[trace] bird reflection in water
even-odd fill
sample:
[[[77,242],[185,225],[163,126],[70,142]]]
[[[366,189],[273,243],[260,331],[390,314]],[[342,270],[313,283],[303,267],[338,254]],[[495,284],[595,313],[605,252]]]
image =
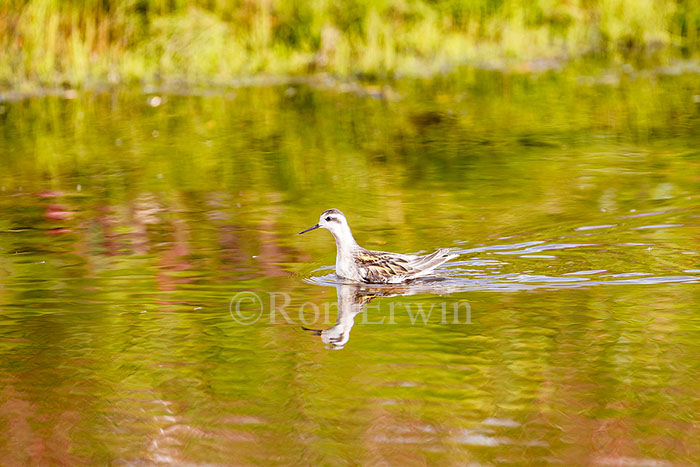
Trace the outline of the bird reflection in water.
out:
[[[366,305],[376,297],[400,295],[400,289],[393,288],[368,287],[357,284],[341,283],[336,285],[337,298],[338,304],[338,314],[336,324],[330,328],[322,330],[306,328],[302,328],[320,337],[328,349],[338,350],[344,348],[350,337],[350,332],[354,324],[355,317],[365,310]]]
[[[350,333],[357,315],[365,310],[367,304],[378,297],[410,296],[414,295],[451,296],[458,293],[464,293],[484,289],[483,281],[450,276],[447,271],[442,271],[442,275],[434,275],[399,284],[366,284],[354,282],[338,282],[343,280],[334,274],[310,279],[306,283],[324,286],[334,286],[337,292],[338,314],[335,326],[323,330],[301,327],[322,339],[328,349],[343,349],[349,340]],[[467,314],[468,302],[457,301],[458,311],[450,311],[453,324],[457,324],[464,318],[466,324],[470,318],[466,315],[458,315],[463,312]],[[381,325],[385,320],[381,317],[373,317],[367,321]],[[411,303],[404,303],[404,308],[409,307]],[[393,310],[392,317],[388,322],[393,322]],[[444,313],[440,307],[440,313]]]
[[[387,297],[412,295],[422,293],[429,293],[437,295],[443,295],[450,294],[453,290],[440,278],[432,278],[432,279],[409,284],[393,285],[389,286],[365,285],[354,283],[335,283],[338,305],[338,314],[335,326],[322,330],[303,327],[303,329],[320,337],[328,349],[336,350],[344,348],[350,337],[350,333],[357,315],[365,310],[367,304],[377,297]]]

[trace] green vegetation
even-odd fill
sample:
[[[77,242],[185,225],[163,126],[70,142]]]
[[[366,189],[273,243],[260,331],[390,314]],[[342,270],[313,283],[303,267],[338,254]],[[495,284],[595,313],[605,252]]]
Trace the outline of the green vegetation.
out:
[[[0,4],[0,82],[3,87],[20,88],[57,85],[88,86],[105,83],[181,81],[200,84],[225,83],[237,77],[258,74],[272,75],[328,72],[344,76],[387,77],[401,75],[429,75],[463,63],[491,67],[516,66],[520,70],[557,66],[564,61],[587,56],[621,59],[658,54],[663,57],[696,55],[700,47],[700,3],[694,0],[434,0],[363,0],[348,2],[324,0],[6,0]]]

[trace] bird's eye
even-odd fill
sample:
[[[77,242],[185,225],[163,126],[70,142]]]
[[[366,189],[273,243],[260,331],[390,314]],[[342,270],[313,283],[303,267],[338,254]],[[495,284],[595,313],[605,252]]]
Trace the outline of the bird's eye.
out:
[[[329,216],[325,218],[325,221],[329,222],[331,221],[331,217]]]

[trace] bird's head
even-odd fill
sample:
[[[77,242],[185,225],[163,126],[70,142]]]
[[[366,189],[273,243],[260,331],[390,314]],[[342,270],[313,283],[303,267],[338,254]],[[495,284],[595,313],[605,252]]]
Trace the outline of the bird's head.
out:
[[[328,209],[321,214],[319,221],[317,224],[299,233],[301,234],[320,228],[324,228],[328,230],[337,237],[342,235],[342,233],[348,231],[348,223],[343,213],[337,209]]]

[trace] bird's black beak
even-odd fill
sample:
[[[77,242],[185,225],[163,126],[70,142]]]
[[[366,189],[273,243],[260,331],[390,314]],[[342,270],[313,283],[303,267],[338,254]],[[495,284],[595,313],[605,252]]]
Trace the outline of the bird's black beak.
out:
[[[311,333],[314,335],[318,336],[322,335],[322,331],[320,330],[309,328],[308,328],[301,326],[302,329]]]
[[[320,225],[318,224],[315,225],[299,233],[300,234],[302,234],[308,232],[312,230],[314,230],[320,227]]]

